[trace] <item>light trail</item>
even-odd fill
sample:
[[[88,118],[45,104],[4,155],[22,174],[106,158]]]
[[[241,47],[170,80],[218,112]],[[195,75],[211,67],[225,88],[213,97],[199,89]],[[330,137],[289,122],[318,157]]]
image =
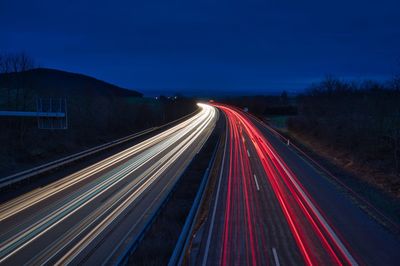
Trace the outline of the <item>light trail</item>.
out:
[[[241,112],[225,105],[213,104],[226,114],[230,129],[233,133],[231,135],[231,163],[230,168],[233,172],[228,177],[228,193],[226,206],[224,237],[222,249],[222,265],[232,264],[232,258],[240,259],[237,254],[229,254],[232,250],[230,242],[235,240],[231,219],[236,215],[231,213],[232,205],[240,206],[245,209],[245,219],[249,236],[246,239],[245,244],[247,248],[245,256],[251,256],[252,260],[248,262],[253,265],[257,265],[260,251],[254,239],[254,229],[257,222],[257,215],[251,215],[251,211],[256,212],[256,206],[251,207],[248,203],[249,196],[248,192],[248,173],[235,173],[236,168],[249,169],[247,162],[248,156],[242,156],[247,153],[240,148],[241,138],[237,131],[238,124],[249,137],[266,174],[267,180],[271,186],[299,249],[307,265],[323,264],[327,263],[339,265],[345,264],[357,266],[357,262],[349,251],[347,247],[337,234],[323,214],[294,174],[280,157],[273,147],[252,123],[248,117]],[[238,188],[232,187],[232,182],[237,183],[240,176],[244,177],[242,182],[244,198],[240,199],[232,196]],[[237,204],[238,200],[243,200],[244,205]],[[264,233],[256,231],[260,234]]]
[[[22,196],[8,202],[0,206],[0,222],[7,218],[36,204],[66,189],[83,181],[87,178],[125,160],[130,157],[140,153],[159,142],[168,139],[173,134],[186,127],[200,118],[204,114],[200,113],[195,116],[159,134],[132,147],[118,153],[95,164],[68,176],[45,187],[37,189]]]
[[[185,165],[177,165],[177,160],[183,160],[186,165],[189,161],[184,155],[194,156],[211,133],[216,121],[217,115],[215,108],[204,104],[199,104],[201,111],[191,118],[159,134],[132,147],[45,187],[34,191],[0,206],[0,225],[15,216],[23,216],[30,208],[48,201],[69,189],[77,187],[72,193],[62,197],[49,206],[43,208],[36,214],[30,215],[21,223],[14,227],[1,231],[0,263],[4,262],[26,249],[46,235],[53,233],[56,228],[89,211],[89,212],[76,222],[64,232],[56,236],[51,243],[30,259],[28,264],[39,264],[48,263],[59,257],[59,263],[67,263],[73,260],[91,245],[94,240],[99,238],[103,232],[117,223],[136,202],[145,195],[150,194],[160,182],[166,178],[164,186],[159,188],[164,194],[155,194],[152,203],[145,210],[157,207],[158,199],[165,195],[172,184],[176,182],[176,178],[165,177],[165,173],[175,167],[176,176],[183,171]],[[88,182],[83,186],[78,185],[83,181]],[[136,225],[126,231],[131,231]],[[145,218],[140,216],[138,221]]]
[[[204,129],[208,124],[206,123],[196,128],[196,130],[187,137],[176,146],[166,155],[160,160],[159,159],[157,163],[160,168],[152,175],[149,176],[143,175],[147,179],[139,188],[134,191],[128,191],[125,195],[129,197],[115,209],[112,213],[102,220],[102,222],[91,231],[77,244],[56,263],[59,264],[66,264],[72,261],[83,249],[89,245],[92,240],[96,237],[120,215],[124,211],[134,202],[137,197],[142,193],[156,180],[163,174],[165,170],[169,168],[192,144],[196,141],[198,136],[202,133]],[[209,117],[207,122],[213,117]]]
[[[228,141],[230,142],[229,163],[227,174],[227,189],[224,221],[222,246],[221,265],[229,265],[241,263],[248,265],[259,265],[263,258],[267,256],[263,251],[266,245],[265,234],[265,230],[262,222],[257,215],[260,211],[259,206],[254,198],[255,192],[259,189],[257,180],[252,173],[250,163],[250,155],[243,137],[244,133],[240,124],[234,117],[227,115],[227,124],[229,135]],[[242,254],[243,244],[248,252]]]

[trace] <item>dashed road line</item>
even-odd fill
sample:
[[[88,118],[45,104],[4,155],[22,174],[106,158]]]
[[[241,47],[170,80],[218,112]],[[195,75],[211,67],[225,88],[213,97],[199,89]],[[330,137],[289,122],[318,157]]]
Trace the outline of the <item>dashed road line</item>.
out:
[[[255,174],[253,175],[256,185],[258,192],[260,189],[256,175]]]
[[[280,264],[276,249],[274,248],[272,248],[274,258],[275,262],[275,266],[280,266]]]

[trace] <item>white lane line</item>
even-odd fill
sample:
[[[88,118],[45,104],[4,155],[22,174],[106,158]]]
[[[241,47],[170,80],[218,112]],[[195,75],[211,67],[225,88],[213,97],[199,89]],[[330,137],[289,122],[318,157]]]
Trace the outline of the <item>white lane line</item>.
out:
[[[253,175],[256,185],[258,192],[260,189],[257,179],[256,175],[255,174]]]
[[[247,152],[249,158],[250,156],[249,150],[248,149]]]
[[[274,258],[275,262],[275,266],[280,266],[280,264],[276,249],[274,248],[272,248]]]
[[[289,179],[300,194],[300,195],[308,206],[310,207],[312,211],[317,217],[321,224],[323,224],[326,230],[339,248],[352,265],[358,265],[358,264],[347,248],[336,234],[328,223],[304,191],[297,182],[289,171],[284,165],[281,160],[268,145],[264,145],[270,152],[279,164],[289,178]]]
[[[311,211],[315,214],[320,223],[324,226],[326,231],[330,234],[331,239],[335,242],[336,246],[340,249],[343,254],[350,263],[352,265],[358,265],[357,261],[356,261],[347,248],[344,244],[336,234],[328,223],[304,191],[289,171],[285,165],[284,167],[283,160],[271,149],[270,145],[273,146],[267,142],[259,138],[259,139],[269,151],[289,178],[296,190],[300,193],[300,197],[302,197],[306,204],[310,207]]]
[[[225,157],[228,140],[228,119],[226,119],[226,134],[225,139],[223,156],[221,166],[221,171],[219,177],[216,195],[214,204],[213,208],[213,212],[211,217],[209,233],[207,237],[206,248],[205,246],[205,251],[202,263],[202,266],[206,266],[207,264],[209,250],[210,246],[211,238],[215,221],[216,210],[217,208],[220,190],[221,186],[221,182],[224,170]]]

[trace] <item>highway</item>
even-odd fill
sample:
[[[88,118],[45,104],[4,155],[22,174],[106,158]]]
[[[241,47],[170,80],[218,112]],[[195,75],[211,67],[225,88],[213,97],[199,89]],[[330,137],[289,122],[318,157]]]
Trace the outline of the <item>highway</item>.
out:
[[[275,134],[256,119],[243,112],[225,105],[215,104],[226,116],[226,140],[217,183],[213,193],[213,197],[206,219],[199,230],[195,234],[185,263],[189,265],[361,265],[397,265],[400,260],[400,242],[398,237],[386,230],[351,200],[340,187],[301,157],[289,146],[281,141]]]
[[[199,104],[201,111],[192,117],[169,129],[123,151],[46,186],[35,190],[0,205],[0,264],[10,265],[77,264],[97,265],[102,264],[113,264],[126,249],[128,243],[142,231],[151,216],[155,212],[176,183],[180,176],[192,159],[199,151],[212,132],[218,117],[217,109],[209,105]]]

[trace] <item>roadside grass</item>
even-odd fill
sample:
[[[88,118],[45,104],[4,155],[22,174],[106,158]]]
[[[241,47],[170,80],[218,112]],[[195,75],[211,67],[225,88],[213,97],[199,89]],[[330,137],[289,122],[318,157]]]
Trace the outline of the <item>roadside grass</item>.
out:
[[[396,223],[400,224],[400,200],[391,193],[388,193],[387,188],[388,184],[379,184],[373,181],[372,176],[377,176],[380,174],[364,165],[361,165],[356,162],[349,163],[343,158],[347,158],[350,154],[341,153],[318,142],[307,136],[293,132],[287,129],[286,124],[288,117],[280,116],[264,119],[272,126],[282,134],[288,138],[305,152],[314,160],[320,164],[347,186],[357,193],[360,196],[372,204],[377,209]],[[392,228],[372,212],[361,202],[349,194],[349,195],[358,205],[382,224],[388,229],[392,231]]]
[[[283,115],[267,115],[269,116],[265,116],[265,120],[276,128],[278,128],[278,129],[286,132],[287,130],[287,120],[293,116]]]

